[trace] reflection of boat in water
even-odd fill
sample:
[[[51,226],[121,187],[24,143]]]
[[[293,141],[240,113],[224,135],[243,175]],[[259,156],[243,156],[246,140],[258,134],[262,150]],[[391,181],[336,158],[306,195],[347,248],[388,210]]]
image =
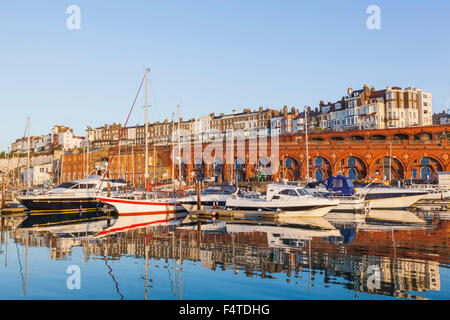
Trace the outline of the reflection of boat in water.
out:
[[[313,227],[309,228],[305,225],[298,227],[291,224],[288,226],[278,225],[265,225],[228,223],[226,226],[227,233],[237,233],[260,232],[267,234],[267,241],[270,247],[289,247],[304,246],[304,241],[308,241],[315,237],[321,237],[319,238],[335,236],[337,237],[341,235],[338,229],[322,229]]]
[[[143,215],[139,213],[134,215],[130,214],[125,216],[118,216],[118,217],[114,224],[98,233],[98,236],[103,236],[107,235],[126,231],[132,229],[140,228],[144,228],[149,226],[172,225],[176,225],[181,223],[186,217],[188,213],[185,211],[181,212],[168,214],[159,214]]]
[[[422,224],[426,223],[425,221],[412,212],[407,210],[369,210],[366,215],[366,221],[370,221],[370,220],[390,222],[399,223]]]
[[[235,222],[226,223],[225,228],[227,233],[244,233],[257,232],[266,233],[269,246],[274,247],[282,247],[303,246],[303,242],[308,241],[315,237],[321,237],[340,236],[340,232],[323,218],[314,218],[314,220],[323,220],[323,221],[310,224],[307,219],[298,218],[287,221],[284,221],[280,223],[264,221],[240,223],[233,223]]]
[[[280,225],[288,227],[288,226],[297,227],[303,227],[311,229],[315,228],[319,229],[330,230],[334,230],[335,228],[331,223],[324,218],[318,217],[320,218],[314,217],[315,218],[301,217],[279,217],[276,221],[280,223]]]
[[[88,212],[81,215],[79,213],[65,214],[59,214],[43,216],[29,216],[20,224],[19,228],[23,230],[38,231],[45,231],[62,236],[67,236],[76,237],[81,236],[94,235],[111,225],[111,223],[114,223],[114,218],[109,217],[102,213]]]

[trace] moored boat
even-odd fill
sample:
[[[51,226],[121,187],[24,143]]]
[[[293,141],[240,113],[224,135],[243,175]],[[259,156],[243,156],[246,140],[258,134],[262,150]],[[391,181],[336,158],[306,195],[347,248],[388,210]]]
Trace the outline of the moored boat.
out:
[[[64,183],[40,195],[25,195],[17,197],[21,204],[27,208],[30,215],[35,215],[60,214],[82,212],[92,212],[101,210],[103,204],[97,200],[99,196],[105,196],[109,193],[114,196],[120,195],[120,188],[126,186],[125,181],[116,179],[103,179],[99,176],[90,176],[85,179],[76,180]]]
[[[244,198],[236,194],[228,198],[226,202],[226,208],[231,210],[244,211],[273,211],[280,212],[279,215],[283,217],[322,217],[338,205],[340,201],[336,199],[321,198],[310,195],[306,189],[295,185],[279,184],[269,184],[267,188],[267,193],[265,197],[256,198]]]
[[[403,209],[408,208],[418,201],[430,193],[424,190],[418,190],[387,186],[386,184],[379,182],[374,182],[357,188],[357,194],[364,195],[365,200],[368,201],[368,207],[371,209]]]
[[[123,216],[130,215],[162,215],[179,213],[186,212],[185,208],[178,202],[176,198],[162,198],[140,199],[129,199],[106,197],[99,197],[98,200],[114,207],[119,215]]]
[[[365,211],[366,206],[365,197],[361,194],[357,194],[351,179],[340,175],[329,177],[325,180],[318,183],[311,183],[306,186],[307,190],[315,196],[324,197],[331,199],[339,199],[340,201],[339,205],[331,211],[338,212],[352,212],[356,213]]]

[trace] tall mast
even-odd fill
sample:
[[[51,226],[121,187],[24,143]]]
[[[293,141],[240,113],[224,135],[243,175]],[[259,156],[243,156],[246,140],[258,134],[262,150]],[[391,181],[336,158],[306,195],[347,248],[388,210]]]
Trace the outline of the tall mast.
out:
[[[28,143],[27,161],[27,192],[29,191],[30,187],[30,149],[31,148],[30,141],[30,118],[28,117],[27,125]]]
[[[174,147],[174,113],[172,113],[172,131],[171,129],[172,135],[172,139],[171,143],[172,147],[172,183],[174,182],[174,178],[175,160],[174,154],[175,156]]]
[[[145,176],[144,174],[145,180],[145,191],[147,188],[147,183],[149,175],[148,170],[148,78],[150,69],[148,67],[146,70],[146,86],[145,107]]]
[[[90,144],[88,140],[87,142],[87,146],[86,161],[86,179],[89,175],[89,154]]]
[[[153,174],[152,183],[156,183],[156,147],[154,143],[153,146],[153,158],[152,156],[153,162]]]
[[[307,116],[308,108],[309,107],[305,106],[305,129],[306,147],[306,180],[309,181],[309,161],[308,144],[308,137],[307,120]]]
[[[182,178],[181,161],[181,148],[180,141],[181,143],[180,134],[180,105],[178,105],[177,108],[178,127],[178,159],[179,175],[178,177],[181,184]]]

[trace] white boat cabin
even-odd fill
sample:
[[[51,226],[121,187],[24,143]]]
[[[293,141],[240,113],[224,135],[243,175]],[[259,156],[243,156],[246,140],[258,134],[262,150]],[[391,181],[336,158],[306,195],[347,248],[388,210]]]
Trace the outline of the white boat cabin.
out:
[[[311,196],[306,189],[302,187],[294,185],[280,184],[269,184],[267,187],[267,192],[266,199],[267,201],[276,200],[288,200],[294,198],[302,197],[307,196]]]

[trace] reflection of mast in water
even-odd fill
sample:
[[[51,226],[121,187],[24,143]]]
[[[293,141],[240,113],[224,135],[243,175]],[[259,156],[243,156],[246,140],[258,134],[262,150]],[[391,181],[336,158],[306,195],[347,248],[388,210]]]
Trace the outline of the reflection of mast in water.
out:
[[[25,256],[26,254],[25,261],[25,275],[24,275],[20,257],[18,242],[16,242],[16,250],[18,258],[19,268],[19,272],[22,278],[24,297],[26,294],[27,274],[27,266],[28,246],[28,234],[26,234],[26,249]],[[5,264],[6,266],[6,262],[5,260]]]
[[[5,253],[5,267],[7,266],[6,259],[7,251],[7,247],[5,244],[5,248],[3,252],[2,248],[3,250],[3,244],[5,243],[4,226],[5,221],[3,216],[1,216],[0,219],[0,227],[1,237],[0,235],[1,241],[1,246],[0,253],[6,252]]]
[[[309,247],[309,251],[308,256],[309,254],[309,279],[308,292],[311,292],[311,240],[308,241]]]
[[[173,295],[176,296],[175,289],[175,234],[173,231],[172,236],[172,287]]]
[[[26,241],[26,245],[25,262],[25,276],[24,289],[23,287],[24,293],[24,297],[26,294],[27,278],[27,274],[28,258],[28,239],[29,237],[27,233]]]
[[[147,236],[145,239],[145,272],[146,276],[145,289],[145,300],[147,300],[148,290],[148,253],[147,240]]]
[[[110,275],[112,279],[115,284],[117,293],[121,296],[121,300],[125,299],[124,298],[124,296],[120,293],[118,284],[113,274],[112,275],[112,270],[110,266],[108,265],[106,253],[106,244],[104,244],[103,248],[103,252],[105,264],[108,268],[109,270],[108,274]]]
[[[181,269],[182,261],[182,250],[181,239],[181,235],[180,237],[180,251],[179,268],[178,274],[179,276],[179,296],[180,300],[182,300],[181,293],[181,271],[182,267]]]

